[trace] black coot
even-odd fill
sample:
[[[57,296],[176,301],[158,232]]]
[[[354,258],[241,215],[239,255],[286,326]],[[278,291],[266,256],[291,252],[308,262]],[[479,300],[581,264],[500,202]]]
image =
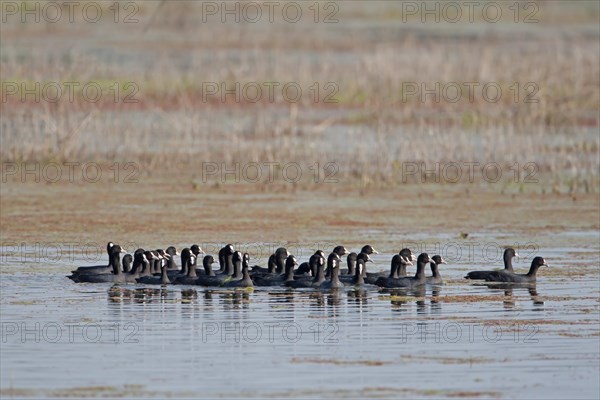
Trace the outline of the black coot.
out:
[[[411,289],[425,284],[426,282],[425,270],[427,265],[431,260],[427,253],[421,253],[417,259],[417,271],[414,277],[407,277],[395,279],[378,280],[376,283],[379,282],[378,286],[389,288],[404,288]]]
[[[340,263],[341,259],[339,254],[333,251],[328,258],[328,266],[331,271],[331,276],[330,280],[325,281],[318,287],[322,290],[340,289],[344,287],[344,285],[339,279]]]
[[[265,273],[274,274],[276,270],[275,255],[276,254],[271,254],[268,260],[268,267],[263,267],[256,265],[252,267],[251,272],[251,276],[254,274],[263,274]]]
[[[403,269],[404,273],[402,277],[406,277],[406,269],[407,265],[412,265],[411,261],[412,257],[410,259],[401,254],[397,254],[392,257],[389,276],[382,276],[377,279],[374,284],[381,287],[390,287],[394,284],[395,280],[400,278],[399,274]]]
[[[197,285],[212,287],[221,286],[229,277],[223,274],[217,275],[212,271],[212,266],[215,262],[214,257],[210,255],[206,255],[203,259],[204,274],[199,276],[195,282],[196,286]]]
[[[413,254],[411,250],[407,248],[404,248],[398,253],[401,257],[399,267],[396,272],[396,278],[401,278],[407,276],[407,272],[406,268],[410,265],[417,261],[417,257]]]
[[[235,252],[233,245],[229,244],[223,247],[219,253],[220,263],[223,258],[223,264],[221,264],[221,269],[219,272],[219,274],[230,276],[234,274],[233,267],[233,255]]]
[[[296,277],[296,279],[292,280],[287,280],[283,285],[294,288],[318,288],[325,280],[325,258],[319,255],[316,260],[316,272],[314,277],[304,277],[300,278]]]
[[[108,259],[108,265],[103,265],[89,266],[79,267],[75,270],[71,271],[73,275],[72,276],[83,274],[101,274],[110,273],[112,270],[112,265],[110,260],[111,250],[114,245],[114,242],[108,242],[106,248]],[[71,278],[71,276],[68,277]]]
[[[97,274],[84,274],[72,275],[70,278],[76,282],[103,283],[113,283],[117,284],[128,283],[135,283],[135,277],[132,275],[123,273],[121,264],[120,255],[123,251],[120,246],[115,244],[110,248],[110,261],[113,270],[111,273]]]
[[[133,260],[133,256],[130,254],[125,254],[122,259],[122,265],[124,274],[125,273],[130,273],[131,271],[132,264]]]
[[[518,257],[518,255],[513,248],[507,248],[504,252],[503,258],[504,264],[504,271],[513,273],[512,260],[513,257]],[[497,271],[486,270],[488,271],[472,271],[468,273],[465,277],[466,279],[477,280],[486,280],[488,276]]]
[[[505,270],[494,271],[486,277],[486,281],[491,282],[519,283],[536,283],[536,275],[539,267],[544,266],[548,266],[545,261],[543,257],[537,257],[533,258],[528,274],[517,274],[513,272],[509,272]]]
[[[277,274],[281,274],[284,272],[285,264],[286,261],[288,256],[290,255],[286,248],[282,247],[281,247],[277,249],[276,250],[274,254],[275,256],[276,269],[275,273]]]
[[[191,285],[195,284],[198,277],[195,265],[196,256],[190,251],[189,256],[186,260],[187,265],[186,269],[187,273],[182,275],[179,271],[174,271],[178,273],[171,278],[173,284]]]
[[[340,259],[345,255],[347,255],[351,253],[342,245],[337,245],[331,252],[337,254]],[[329,261],[329,256],[326,271],[326,279],[329,279],[331,275],[331,267]],[[338,271],[339,275],[340,271]]]
[[[167,260],[167,270],[170,271],[177,271],[178,267],[175,260],[175,256],[180,256],[180,254],[174,246],[169,246],[164,252],[170,256]]]
[[[309,259],[309,261],[300,264],[295,273],[297,275],[304,275],[313,277],[316,276],[318,259],[321,258],[325,258],[324,252],[321,250],[317,250]]]
[[[354,285],[360,286],[365,284],[366,272],[366,262],[373,262],[369,255],[369,254],[361,252],[356,259],[356,267],[355,274],[351,282]]]
[[[432,272],[432,276],[426,278],[427,284],[438,285],[443,284],[443,280],[439,272],[438,267],[441,264],[448,264],[440,255],[435,255],[431,258],[430,267]]]
[[[164,263],[161,267],[161,276],[145,276],[136,278],[137,283],[145,284],[158,285],[166,285],[171,283],[168,276],[168,264]]]
[[[224,284],[225,287],[234,288],[244,288],[253,287],[254,285],[249,273],[249,253],[244,253],[241,260],[242,266],[242,279],[230,280]]]
[[[375,254],[380,254],[370,245],[366,245],[364,246],[363,246],[360,252],[368,255]]]
[[[254,285],[259,286],[278,286],[283,284],[287,281],[294,281],[294,269],[297,264],[295,256],[289,255],[285,261],[285,274],[273,274],[257,275],[253,277]]]
[[[358,255],[354,252],[352,252],[347,255],[347,268],[346,275],[354,276],[355,274],[356,260]]]

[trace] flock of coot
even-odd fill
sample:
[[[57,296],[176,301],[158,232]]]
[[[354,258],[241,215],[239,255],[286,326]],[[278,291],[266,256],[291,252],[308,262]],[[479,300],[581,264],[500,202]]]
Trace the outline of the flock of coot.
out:
[[[213,265],[217,262],[212,255],[205,255],[198,244],[184,249],[179,253],[173,245],[164,250],[147,251],[141,248],[130,254],[120,255],[126,252],[117,244],[109,242],[107,248],[109,263],[105,266],[80,267],[67,277],[76,282],[105,283],[136,283],[161,285],[172,284],[197,285],[209,287],[241,288],[257,286],[284,286],[292,288],[316,288],[324,290],[341,288],[345,286],[374,285],[385,288],[398,288],[413,289],[427,284],[438,285],[443,283],[438,267],[446,263],[440,255],[430,256],[423,252],[417,257],[407,247],[391,258],[390,272],[367,272],[367,264],[372,261],[370,255],[379,253],[370,245],[363,246],[359,253],[350,252],[343,246],[337,246],[326,258],[323,250],[317,250],[308,261],[298,265],[297,259],[284,248],[279,248],[269,257],[267,267],[251,266],[249,254],[236,251],[231,243],[220,249],[218,256],[219,269],[213,271]],[[534,283],[538,267],[547,265],[543,257],[534,257],[528,274],[518,274],[513,271],[511,259],[517,255],[514,249],[508,247],[504,252],[504,270],[470,271],[464,278],[492,282],[515,283]],[[412,266],[416,261],[416,273],[412,276],[407,276],[407,267]],[[341,264],[342,256],[346,256],[347,268],[342,271]],[[429,264],[432,275],[426,277],[426,269]],[[181,268],[177,265],[175,256],[180,256]],[[198,268],[197,261],[202,256],[202,267]]]

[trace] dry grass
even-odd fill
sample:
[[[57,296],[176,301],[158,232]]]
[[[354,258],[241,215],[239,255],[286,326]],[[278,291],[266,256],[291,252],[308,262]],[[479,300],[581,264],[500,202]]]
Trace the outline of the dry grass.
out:
[[[159,11],[149,4],[140,7],[140,24],[43,24],[4,23],[1,61],[2,81],[26,84],[69,81],[98,83],[108,91],[98,103],[85,102],[78,93],[74,102],[21,101],[18,93],[2,103],[1,162],[102,161],[130,161],[138,163],[146,174],[175,173],[199,180],[203,162],[300,162],[306,169],[315,163],[335,162],[339,169],[335,177],[361,187],[402,184],[402,162],[421,161],[427,164],[468,161],[501,163],[504,173],[498,189],[512,191],[526,191],[522,175],[515,184],[511,165],[536,162],[537,175],[546,191],[597,192],[600,185],[598,173],[600,84],[598,6],[588,6],[586,13],[565,3],[540,4],[539,24],[516,24],[506,21],[493,26],[479,20],[478,24],[404,24],[400,7],[389,1],[370,7],[355,1],[340,6],[339,23],[326,26],[304,20],[290,29],[290,24],[224,24],[213,21],[202,23],[200,5],[191,1],[161,5]],[[202,82],[246,83],[297,82],[304,91],[299,104],[287,103],[276,90],[275,102],[235,102],[232,97],[202,101]],[[495,82],[504,90],[500,102],[487,102],[476,88],[473,102],[465,98],[455,103],[442,99],[438,102],[413,96],[405,98],[407,82],[431,88],[438,83]],[[312,101],[309,88],[318,81],[322,89],[327,82],[337,83],[336,104]],[[48,50],[46,38],[59,38],[69,34],[81,34],[77,47],[61,44]],[[136,82],[138,103],[123,103],[126,82]],[[524,102],[527,83],[532,82],[540,89],[534,96],[538,103]],[[122,88],[117,102],[109,88],[116,82]],[[510,88],[516,82],[520,87],[519,99]],[[420,184],[420,176],[407,180]],[[31,51],[21,51],[25,42]]]

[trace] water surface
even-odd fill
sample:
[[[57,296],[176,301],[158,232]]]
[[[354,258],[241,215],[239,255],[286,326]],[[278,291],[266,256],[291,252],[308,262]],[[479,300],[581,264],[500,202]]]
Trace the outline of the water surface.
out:
[[[71,267],[58,263],[41,272],[10,257],[3,263],[1,284],[2,330],[2,393],[7,396],[75,396],[280,397],[460,397],[527,398],[596,398],[599,392],[599,310],[598,248],[542,248],[537,251],[551,261],[552,268],[542,270],[536,287],[497,288],[461,281],[465,271],[483,263],[483,259],[444,266],[445,285],[410,293],[381,291],[374,287],[358,290],[350,288],[337,292],[258,287],[253,291],[230,291],[187,286],[152,287],[140,285],[75,284],[63,276]],[[392,254],[379,254],[374,268],[385,269]],[[531,259],[516,261],[515,269],[526,269]],[[558,268],[572,270],[569,276],[556,273]],[[78,259],[69,266],[82,264]]]

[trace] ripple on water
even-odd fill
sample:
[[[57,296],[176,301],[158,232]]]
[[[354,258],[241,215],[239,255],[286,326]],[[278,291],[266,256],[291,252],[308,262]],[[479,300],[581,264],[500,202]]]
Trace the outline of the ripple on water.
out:
[[[15,266],[1,275],[2,369],[1,386],[4,394],[127,395],[147,397],[153,395],[193,396],[201,392],[204,397],[248,395],[257,397],[280,396],[333,397],[350,393],[384,397],[445,396],[516,397],[526,389],[532,397],[573,395],[571,385],[564,385],[565,378],[576,383],[578,396],[589,397],[598,393],[599,283],[593,252],[584,263],[593,266],[575,278],[541,275],[535,288],[489,286],[462,281],[464,270],[450,265],[442,272],[448,281],[446,285],[415,292],[380,291],[372,287],[360,290],[348,289],[333,293],[275,288],[258,288],[253,291],[212,290],[198,287],[150,287],[138,285],[111,286],[71,283],[62,273],[40,274],[21,273]],[[549,250],[554,265],[560,265],[579,249]],[[517,263],[515,268],[526,269],[525,263]]]

